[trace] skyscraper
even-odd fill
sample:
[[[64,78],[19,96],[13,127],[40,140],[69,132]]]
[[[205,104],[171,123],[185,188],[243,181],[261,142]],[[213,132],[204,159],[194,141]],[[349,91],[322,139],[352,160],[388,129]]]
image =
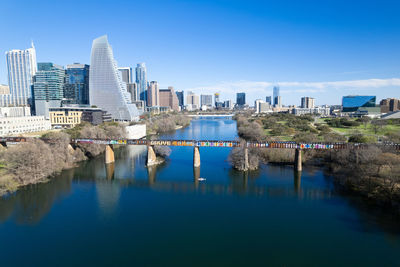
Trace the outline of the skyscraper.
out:
[[[134,102],[139,100],[137,88],[137,83],[135,82],[131,83],[126,84],[127,88],[127,90],[131,95],[131,101]]]
[[[44,116],[49,119],[49,107],[61,107],[61,101],[64,97],[65,75],[65,71],[63,67],[52,63],[38,63],[38,69],[34,78],[34,83],[33,87],[35,108],[37,116]]]
[[[212,107],[213,103],[212,102],[212,95],[201,95],[200,98],[201,102],[201,106],[205,105],[209,107]]]
[[[183,108],[184,104],[184,91],[177,91],[176,93],[178,100],[179,103],[178,103],[181,108]]]
[[[159,90],[160,100],[160,104],[158,104],[162,107],[169,107],[173,110],[175,111],[179,111],[179,103],[178,98],[172,86],[171,86],[167,88],[169,89],[161,89]]]
[[[153,81],[149,83],[149,84],[147,92],[147,106],[152,107],[161,105],[158,103],[160,102],[159,97],[159,86],[158,82],[154,81]]]
[[[274,86],[273,92],[272,97],[273,95],[274,106],[279,107],[282,105],[281,101],[281,97],[279,93],[279,86]]]
[[[136,80],[138,91],[139,96],[139,100],[147,101],[147,72],[146,68],[145,63],[138,63],[136,69]]]
[[[64,96],[68,101],[70,103],[84,105],[89,105],[89,65],[83,64],[75,63],[67,66],[66,73],[66,83],[64,89]]]
[[[271,96],[267,96],[266,99],[266,103],[269,103],[267,104],[272,105],[272,101]]]
[[[310,97],[302,97],[301,100],[301,108],[314,108],[315,106],[315,99]]]
[[[122,77],[122,81],[126,83],[126,84],[131,83],[133,82],[132,77],[132,68],[130,67],[119,67],[118,69],[120,72]]]
[[[273,104],[274,106],[278,106],[279,107],[281,105],[280,100],[280,90],[279,86],[274,86],[273,89]]]
[[[240,106],[244,106],[246,103],[246,95],[243,91],[242,93],[237,93],[237,97],[236,104]]]
[[[199,96],[195,94],[191,91],[190,90],[187,94],[186,101],[187,99],[186,104],[188,105],[192,105],[190,106],[194,109],[196,109],[200,108],[200,101]]]
[[[8,80],[10,89],[11,99],[12,104],[17,106],[24,105],[28,105],[32,95],[31,85],[33,84],[33,77],[37,71],[36,52],[33,42],[31,48],[23,50],[12,50],[6,52],[6,58],[8,73]]]
[[[126,83],[123,82],[120,73],[117,68],[117,64],[114,58],[112,49],[108,42],[107,36],[105,35],[94,40],[92,46],[90,71],[89,80],[89,91],[90,105],[94,105],[108,112],[114,120],[131,121],[138,120],[139,113],[135,105],[131,101],[131,96],[126,87]]]

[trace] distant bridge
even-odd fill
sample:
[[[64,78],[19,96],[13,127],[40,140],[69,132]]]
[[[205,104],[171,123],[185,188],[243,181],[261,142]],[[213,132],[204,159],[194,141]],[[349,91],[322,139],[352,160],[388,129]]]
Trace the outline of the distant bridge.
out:
[[[356,143],[301,143],[280,141],[268,142],[244,142],[237,140],[156,140],[134,139],[89,139],[82,138],[78,139],[71,139],[71,145],[82,144],[106,145],[105,156],[105,160],[106,164],[115,162],[114,156],[113,145],[144,145],[148,147],[147,165],[150,166],[157,164],[157,158],[153,146],[177,146],[194,147],[194,153],[193,160],[195,168],[200,167],[200,156],[199,147],[228,148],[239,147],[244,146],[244,168],[246,171],[249,167],[248,156],[248,148],[255,148],[288,149],[295,149],[295,157],[294,162],[296,171],[301,171],[302,167],[301,150],[329,150],[350,149],[354,150],[363,149],[367,149],[372,144]],[[0,144],[7,147],[7,143],[16,143],[25,142],[36,138],[20,137],[0,137]],[[391,144],[380,144],[377,146],[384,148],[388,148],[396,150],[400,150],[400,144]],[[48,139],[40,139],[44,141],[52,141]]]

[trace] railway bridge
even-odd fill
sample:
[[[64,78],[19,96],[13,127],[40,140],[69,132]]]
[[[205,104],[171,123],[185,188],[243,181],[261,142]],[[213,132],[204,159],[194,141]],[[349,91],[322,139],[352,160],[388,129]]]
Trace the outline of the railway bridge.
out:
[[[157,164],[157,158],[154,150],[154,146],[180,146],[193,147],[193,164],[194,168],[200,167],[200,147],[223,148],[244,147],[244,169],[247,170],[249,166],[248,155],[249,148],[291,149],[295,150],[294,165],[296,171],[302,171],[302,150],[328,150],[351,149],[365,149],[369,147],[369,144],[347,143],[301,143],[280,141],[268,142],[245,142],[237,140],[157,140],[135,139],[86,139],[82,138],[80,139],[71,139],[71,145],[73,146],[77,144],[90,144],[105,145],[105,163],[108,164],[115,162],[114,153],[114,145],[134,145],[147,146],[147,166],[151,166]],[[35,138],[23,137],[0,137],[0,144],[7,147],[7,143],[17,143],[26,142],[30,139],[34,139]],[[400,144],[381,144],[378,146],[385,146],[393,149],[400,150]],[[49,140],[41,138],[45,142]]]

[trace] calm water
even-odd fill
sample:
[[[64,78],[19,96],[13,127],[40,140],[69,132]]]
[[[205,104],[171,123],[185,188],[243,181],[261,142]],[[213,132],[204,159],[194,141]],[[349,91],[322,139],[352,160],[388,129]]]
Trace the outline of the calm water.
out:
[[[0,201],[0,266],[65,266],[86,265],[185,266],[251,266],[256,265],[305,266],[387,266],[400,265],[400,227],[398,221],[365,205],[357,198],[351,198],[336,192],[329,176],[320,169],[305,169],[300,177],[295,175],[291,166],[262,166],[259,171],[247,175],[232,170],[228,161],[229,148],[201,148],[201,174],[194,173],[192,166],[192,147],[176,147],[165,164],[148,170],[145,166],[145,147],[128,147],[116,151],[116,164],[107,169],[100,158],[82,163],[78,168],[64,172],[49,183],[28,187]],[[200,119],[192,122],[191,126],[163,138],[192,139],[236,139],[236,125],[234,121],[225,119]],[[196,183],[194,176],[207,179]]]

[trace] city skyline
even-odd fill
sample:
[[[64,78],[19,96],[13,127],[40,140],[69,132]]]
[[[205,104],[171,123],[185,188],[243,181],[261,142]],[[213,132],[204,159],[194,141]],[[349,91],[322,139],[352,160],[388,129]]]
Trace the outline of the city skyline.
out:
[[[145,62],[149,70],[147,80],[157,80],[161,87],[173,86],[179,90],[193,91],[197,94],[208,94],[221,93],[221,99],[234,99],[237,92],[246,92],[248,103],[272,94],[272,86],[277,85],[281,87],[282,105],[296,104],[302,95],[306,94],[317,99],[317,104],[339,104],[343,95],[364,95],[377,94],[377,100],[395,96],[400,85],[399,71],[400,51],[396,48],[400,40],[399,29],[400,22],[394,11],[400,5],[390,0],[378,6],[363,0],[362,5],[340,1],[332,5],[312,1],[300,4],[293,2],[289,5],[256,1],[245,2],[241,1],[206,1],[198,2],[194,1],[166,2],[156,1],[128,3],[111,5],[100,5],[96,8],[97,14],[114,13],[109,19],[100,20],[90,12],[92,6],[88,3],[82,3],[77,15],[81,15],[80,23],[87,23],[93,26],[89,32],[75,27],[77,22],[70,24],[59,24],[72,9],[73,4],[62,13],[50,12],[46,1],[33,4],[28,2],[20,5],[17,13],[11,11],[15,9],[15,3],[3,3],[4,15],[0,19],[0,24],[5,25],[10,21],[16,21],[12,32],[3,27],[3,33],[10,38],[0,44],[0,52],[28,48],[31,39],[35,41],[38,62],[55,62],[64,66],[77,62],[89,65],[91,41],[98,36],[109,34],[119,66],[135,67],[138,62]],[[137,34],[132,35],[116,26],[122,22],[133,27],[141,23],[139,30],[142,39],[158,36],[158,42],[140,42]],[[143,9],[149,8],[160,16],[154,20],[144,20],[144,14],[138,14],[133,18],[127,15],[133,5]],[[0,84],[8,84],[6,66],[4,58],[0,62]],[[29,19],[23,15],[32,11],[36,12],[39,18],[31,23],[31,27],[25,27]],[[201,11],[205,12],[209,19],[201,25],[196,22]],[[55,17],[54,25],[47,25],[41,20]],[[58,26],[62,27],[49,36],[48,31]],[[120,19],[114,21],[115,14],[121,14]],[[183,15],[177,19],[172,15],[178,13]],[[73,32],[77,38],[68,38]],[[167,34],[168,30],[172,33],[173,38]],[[238,35],[244,37],[236,41]],[[371,24],[371,15],[374,19]]]

